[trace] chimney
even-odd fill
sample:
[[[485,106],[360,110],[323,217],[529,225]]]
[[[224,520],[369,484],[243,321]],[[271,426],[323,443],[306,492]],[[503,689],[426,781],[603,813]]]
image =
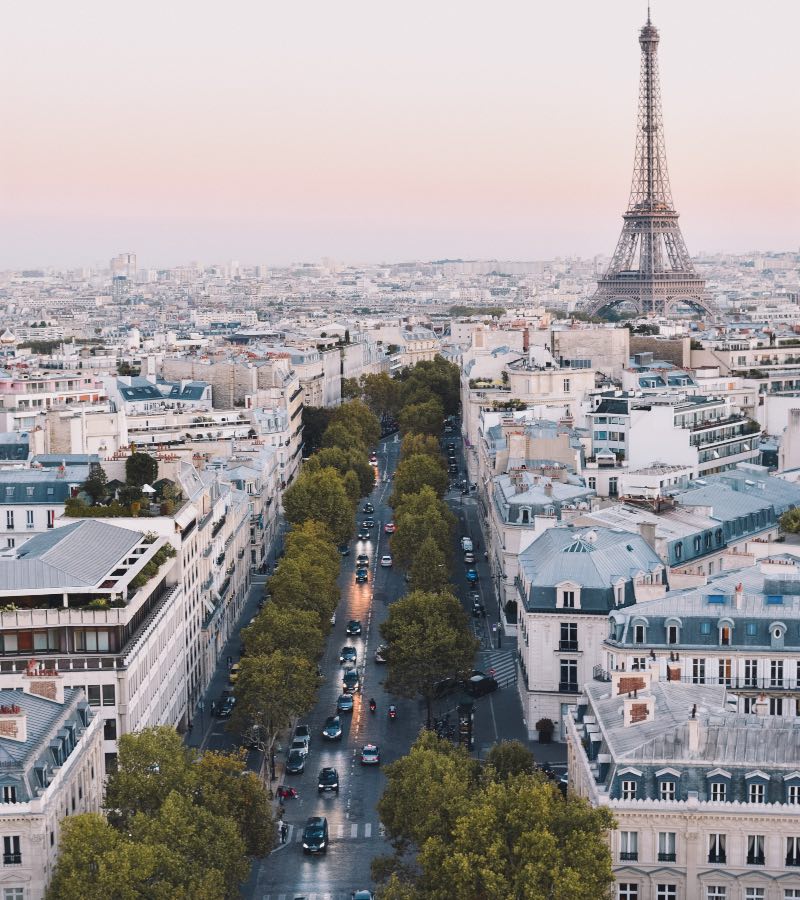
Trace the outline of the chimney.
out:
[[[754,705],[754,711],[757,716],[762,717],[768,716],[769,706],[765,693],[761,693],[757,698]]]
[[[552,497],[553,493],[553,488],[552,483],[548,481],[544,486],[544,492],[547,497]]]
[[[25,743],[27,739],[27,713],[14,703],[6,705],[0,705],[0,737],[16,741],[20,743]]]
[[[645,542],[653,549],[655,550],[656,538],[656,524],[649,522],[640,522],[638,526],[640,535]]]
[[[691,716],[688,722],[688,734],[689,752],[693,754],[699,752],[700,738],[700,724],[697,718],[697,707],[695,703],[692,709]]]
[[[44,663],[31,659],[28,663],[23,678],[23,691],[60,704],[64,704],[64,685],[63,678],[57,670],[45,668]]]
[[[734,597],[734,603],[736,610],[741,609],[743,600],[743,586],[741,582],[736,585]]]

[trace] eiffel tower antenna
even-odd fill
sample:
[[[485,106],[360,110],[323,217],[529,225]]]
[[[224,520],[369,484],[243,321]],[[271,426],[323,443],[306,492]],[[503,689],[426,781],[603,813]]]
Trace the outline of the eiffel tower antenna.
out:
[[[640,315],[655,314],[667,317],[677,305],[687,305],[703,313],[713,312],[713,305],[705,290],[705,282],[695,272],[678,224],[678,214],[674,207],[669,180],[663,129],[657,50],[660,38],[657,28],[652,25],[648,0],[648,17],[639,34],[641,58],[635,160],[628,208],[623,217],[624,225],[611,262],[588,306],[588,313],[597,315],[625,302],[632,304]]]

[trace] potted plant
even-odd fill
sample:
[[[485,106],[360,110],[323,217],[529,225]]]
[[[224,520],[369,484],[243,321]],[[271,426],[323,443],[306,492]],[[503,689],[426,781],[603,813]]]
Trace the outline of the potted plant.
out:
[[[538,720],[535,727],[538,732],[540,743],[550,743],[555,728],[555,724],[551,718],[543,718]]]

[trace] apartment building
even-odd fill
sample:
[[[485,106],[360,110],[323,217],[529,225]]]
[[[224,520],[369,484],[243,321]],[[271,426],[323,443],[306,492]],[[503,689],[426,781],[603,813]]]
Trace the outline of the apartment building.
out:
[[[101,811],[103,800],[104,768],[102,719],[90,706],[83,691],[64,687],[64,677],[54,670],[33,663],[26,668],[20,689],[0,688],[0,753],[3,759],[0,774],[0,838],[3,847],[1,888],[4,900],[42,900],[57,860],[62,820],[69,815]]]
[[[692,366],[718,366],[721,375],[739,375],[758,385],[759,393],[776,393],[800,391],[800,339],[794,334],[779,335],[755,332],[748,335],[738,334],[725,335],[718,339],[702,338],[700,349],[691,349]]]
[[[608,683],[590,682],[566,716],[569,791],[613,813],[617,827],[610,833],[616,900],[794,900],[800,896],[800,770],[800,730],[794,717],[768,716],[765,702],[758,701],[750,715],[730,710],[725,687],[658,681],[645,669],[634,672],[615,672]]]
[[[42,423],[42,415],[50,409],[67,407],[73,404],[97,403],[105,398],[104,387],[97,377],[85,371],[70,372],[29,369],[18,364],[8,376],[0,379],[0,431],[29,431]]]
[[[546,530],[518,556],[519,574],[516,580],[519,604],[519,629],[518,652],[522,677],[518,681],[524,716],[531,738],[536,736],[535,722],[544,717],[561,724],[568,708],[574,705],[582,684],[591,679],[594,671],[605,659],[603,642],[607,636],[609,612],[640,600],[663,595],[667,587],[665,567],[655,552],[640,536],[605,528],[580,529],[569,527],[555,527]]]

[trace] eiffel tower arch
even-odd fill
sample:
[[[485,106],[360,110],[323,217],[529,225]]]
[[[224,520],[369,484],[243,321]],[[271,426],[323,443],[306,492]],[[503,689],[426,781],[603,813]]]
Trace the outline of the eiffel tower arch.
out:
[[[587,308],[591,315],[602,314],[623,303],[632,304],[640,315],[652,314],[669,316],[678,305],[687,305],[702,313],[714,313],[714,305],[705,288],[705,281],[695,271],[678,224],[678,214],[674,207],[669,180],[664,140],[657,53],[659,33],[651,23],[649,9],[647,22],[640,32],[641,61],[635,162],[628,209],[623,216],[623,228],[609,267],[601,278]]]

